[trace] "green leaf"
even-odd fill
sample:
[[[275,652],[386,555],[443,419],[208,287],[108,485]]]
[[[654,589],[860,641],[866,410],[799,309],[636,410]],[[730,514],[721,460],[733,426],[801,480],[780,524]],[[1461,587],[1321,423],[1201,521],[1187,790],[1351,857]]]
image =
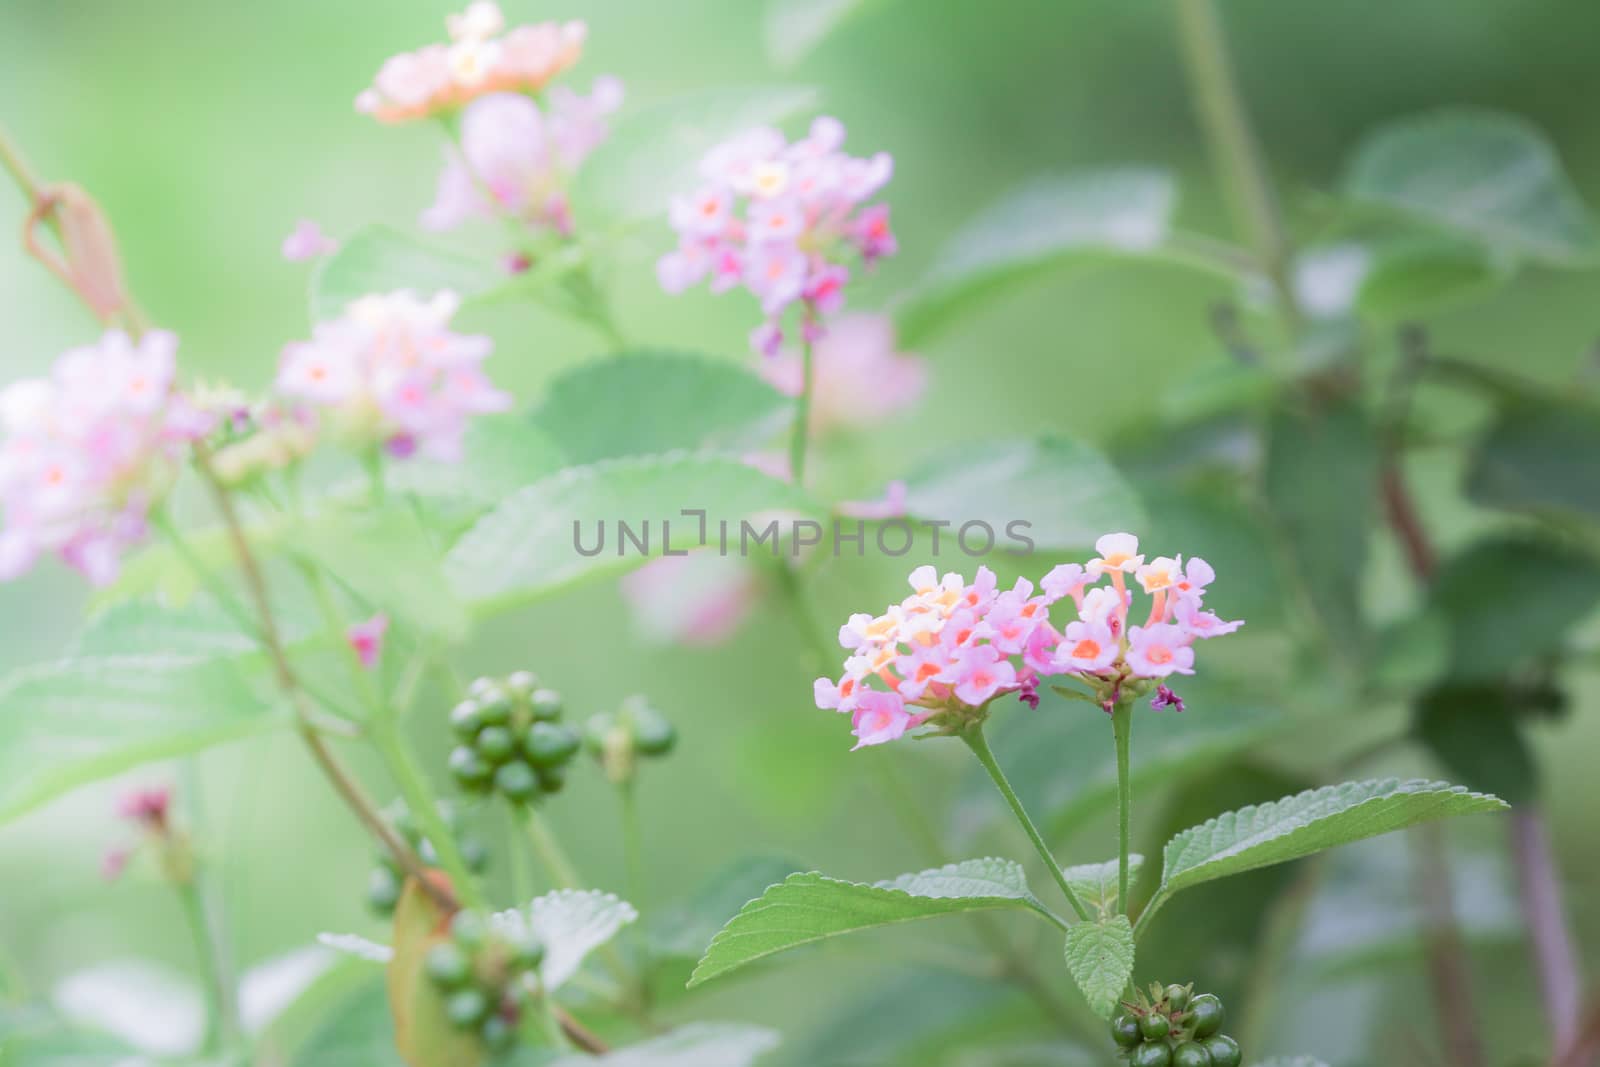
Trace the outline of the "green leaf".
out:
[[[459,462],[432,461],[421,457],[385,465],[385,483],[392,491],[415,493],[433,502],[456,500],[469,507],[488,508],[513,491],[556,472],[568,464],[563,452],[525,413],[478,416],[469,425],[464,443],[464,456]]]
[[[1386,322],[1394,322],[1432,312],[1477,296],[1508,279],[1509,272],[1480,247],[1464,242],[1424,237],[1387,243],[1374,250],[1374,261],[1359,287],[1355,303],[1364,316]]]
[[[297,1049],[292,1062],[295,1067],[330,1067],[347,1064],[363,1067],[404,1067],[395,1046],[395,1026],[384,987],[381,983],[374,982],[347,996],[325,1015],[324,1020]]]
[[[456,595],[483,613],[535,599],[589,578],[634,567],[665,549],[664,521],[669,523],[671,551],[719,544],[723,521],[727,524],[729,553],[740,551],[741,520],[762,512],[786,510],[810,513],[817,509],[801,490],[730,458],[676,453],[663,456],[624,458],[566,470],[517,491],[473,525],[456,543],[445,560],[445,572]],[[649,552],[638,552],[632,542],[619,541],[618,520],[625,521],[636,538],[649,522]],[[748,550],[753,556],[767,550],[753,540],[766,529],[765,523],[752,523]],[[703,542],[699,518],[682,514],[684,509],[706,510]],[[593,555],[580,554],[576,540]],[[602,531],[603,548],[593,552]]]
[[[227,662],[157,655],[131,655],[67,661],[21,669],[0,682],[0,822],[7,821],[42,803],[83,784],[109,777],[143,763],[180,756],[290,722],[288,715],[271,711],[248,676]]]
[[[776,124],[793,115],[815,108],[818,97],[814,89],[799,87],[728,87],[697,91],[662,101],[633,113],[614,124],[609,138],[586,160],[574,192],[574,213],[585,230],[618,228],[665,215],[674,196],[691,194],[698,181],[698,165],[707,151],[731,137],[758,126]]]
[[[712,940],[689,982],[691,988],[769,955],[847,933],[939,915],[1004,908],[1031,910],[1046,917],[1050,913],[1031,895],[1021,866],[1011,861],[991,858],[965,861],[872,884],[848,882],[813,872],[795,874],[746,905]]]
[[[525,910],[508,910],[491,916],[491,925],[515,936],[530,931],[545,945],[545,955],[540,968],[540,978],[545,991],[554,992],[575,975],[590,952],[612,939],[622,927],[636,920],[639,914],[631,905],[612,894],[594,890],[562,889],[535,898]]]
[[[1536,761],[1519,723],[1519,709],[1506,687],[1497,685],[1446,685],[1433,688],[1418,698],[1412,727],[1418,739],[1439,759],[1452,778],[1473,789],[1498,795],[1513,803],[1527,802],[1537,795],[1538,773]]]
[[[658,1037],[595,1057],[584,1055],[569,1055],[555,1061],[550,1067],[747,1067],[778,1045],[780,1038],[776,1031],[752,1025],[720,1023],[691,1023]]]
[[[455,597],[442,569],[442,552],[411,510],[394,504],[378,510],[333,511],[315,518],[288,544],[293,554],[318,566],[362,600],[425,633],[437,635],[451,642],[465,638],[470,624],[465,609]]]
[[[1120,881],[1119,860],[1113,859],[1105,862],[1070,866],[1063,869],[1063,875],[1081,901],[1101,912],[1103,916],[1115,910],[1120,902],[1119,885]],[[1132,852],[1129,857],[1130,884],[1136,880],[1144,862],[1144,856]]]
[[[1341,655],[1357,660],[1365,649],[1365,628],[1359,596],[1368,554],[1368,532],[1375,520],[1379,467],[1376,437],[1365,414],[1354,402],[1341,402],[1310,414],[1284,409],[1274,414],[1269,427],[1264,489],[1269,508],[1291,551],[1294,570],[1301,577],[1326,634]]]
[[[1093,816],[1114,807],[1117,779],[1110,720],[1100,710],[1043,690],[1037,714],[996,717],[990,742],[1012,785],[1033,817],[1051,834],[1064,837]],[[1282,714],[1239,699],[1224,689],[1187,679],[1179,689],[1190,710],[1140,719],[1135,725],[1130,764],[1130,779],[1135,792],[1183,782],[1286,725]],[[952,830],[958,841],[969,841],[1005,814],[986,773],[973,766],[954,797]]]
[[[1164,171],[1139,168],[1112,168],[1034,179],[988,207],[956,233],[936,256],[932,267],[913,295],[895,313],[902,344],[922,345],[961,311],[1073,260],[1100,256],[1156,253],[1166,239],[1176,199],[1174,180]]]
[[[1474,792],[1442,782],[1389,779],[1345,783],[1308,791],[1278,801],[1235,810],[1178,834],[1165,845],[1162,884],[1140,919],[1141,925],[1174,893],[1194,885],[1301,858],[1331,848],[1447,816],[1504,810],[1509,806],[1498,797]]]
[[[505,276],[495,265],[432,246],[389,226],[374,225],[365,227],[344,242],[337,252],[320,262],[311,279],[310,307],[314,323],[338,318],[349,303],[366,294],[411,290],[424,297],[448,289],[465,300],[488,293],[506,282]]]
[[[644,350],[582,365],[555,379],[532,421],[541,433],[563,451],[568,463],[579,464],[618,457],[654,454],[683,450],[741,453],[761,444],[793,418],[793,401],[741,366],[695,354]],[[612,412],[621,418],[596,418],[596,412]]]
[[[197,596],[179,608],[153,598],[142,598],[112,603],[93,614],[70,648],[69,658],[79,659],[109,656],[143,655],[200,659],[237,657],[260,652],[258,639],[241,631],[230,615],[208,596]]]
[[[738,859],[717,872],[694,894],[686,900],[658,909],[646,922],[652,957],[671,956],[696,961],[730,914],[800,869],[801,865],[790,859],[778,856],[751,856]]]
[[[818,1023],[795,1035],[784,1050],[784,1063],[838,1067],[865,1067],[927,1061],[932,1057],[917,1058],[926,1049],[947,1049],[960,1034],[992,1023],[1018,1002],[1016,989],[989,976],[914,965],[873,968],[873,980],[864,988],[841,988],[830,995],[828,1007]],[[917,1012],[904,1011],[907,1003],[917,1004]]]
[[[1600,454],[1600,411],[1590,404],[1546,398],[1539,402],[1513,401],[1504,404],[1495,423],[1473,451],[1466,486],[1467,496],[1481,505],[1509,510],[1600,521],[1600,479],[1595,476],[1594,457]]]
[[[1391,122],[1367,137],[1358,148],[1343,186],[1351,198],[1388,207],[1510,255],[1556,265],[1578,265],[1593,262],[1599,240],[1588,209],[1574,189],[1547,137],[1521,118],[1492,112],[1463,110],[1438,112]]]
[[[1140,528],[1145,518],[1140,502],[1122,476],[1101,453],[1081,443],[1061,438],[1047,438],[1034,441],[1007,441],[956,446],[923,462],[906,480],[906,513],[920,520],[944,520],[950,523],[943,536],[948,544],[966,523],[987,523],[999,548],[1016,544],[1014,537],[1028,537],[1039,550],[1085,548],[1107,531]],[[985,530],[975,524],[966,536],[967,549],[975,552],[984,544]]]
[[[793,67],[808,55],[828,36],[876,0],[768,0],[765,23],[765,40],[768,54],[780,69]]]
[[[1600,562],[1586,554],[1546,540],[1513,536],[1480,540],[1444,563],[1431,590],[1431,607],[1448,621],[1450,632],[1450,676],[1459,680],[1492,679],[1563,647],[1571,629],[1600,605]]]
[[[1131,924],[1126,915],[1119,914],[1099,922],[1074,923],[1066,932],[1065,957],[1070,972],[1095,1014],[1108,1019],[1114,1013],[1133,974],[1135,949]]]

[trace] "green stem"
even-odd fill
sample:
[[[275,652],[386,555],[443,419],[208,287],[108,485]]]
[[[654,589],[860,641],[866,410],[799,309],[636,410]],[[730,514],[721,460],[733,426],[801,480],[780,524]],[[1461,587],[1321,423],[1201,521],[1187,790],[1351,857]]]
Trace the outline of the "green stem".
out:
[[[1091,915],[1066,879],[1062,868],[1052,855],[1047,845],[998,764],[979,723],[959,735],[972,751],[992,779],[1041,859],[1045,864],[1073,910],[1082,921],[1091,921]]]
[[[190,570],[198,582],[214,597],[225,612],[246,635],[259,640],[258,626],[242,603],[219,577],[205,564],[172,520],[164,506],[151,512],[151,521],[172,547],[179,558]]]
[[[451,879],[455,894],[469,907],[481,909],[487,907],[487,901],[458,847],[454,837],[438,811],[437,802],[408,745],[397,729],[392,717],[385,712],[374,721],[370,735],[373,743],[394,778],[411,813],[434,848],[442,866]]]
[[[1227,45],[1214,0],[1175,0],[1182,48],[1199,116],[1216,166],[1241,227],[1247,233],[1257,264],[1272,280],[1291,326],[1299,324],[1290,276],[1292,256],[1274,191],[1268,178],[1257,142],[1238,90]]]
[[[296,713],[298,731],[314,759],[342,799],[366,829],[389,851],[401,868],[418,880],[421,887],[447,912],[456,907],[455,897],[427,877],[426,868],[414,850],[389,826],[360,785],[328,747],[320,732],[311,700],[286,652],[271,606],[265,579],[253,552],[231,495],[211,466],[210,455],[203,444],[196,444],[194,451],[195,467],[210,491],[223,522],[260,624],[259,637],[273,667],[275,680]]]
[[[1127,913],[1130,899],[1130,865],[1131,787],[1129,765],[1132,718],[1132,703],[1124,700],[1116,705],[1112,713],[1118,784],[1119,874],[1119,902],[1122,912]]]
[[[229,1020],[233,1017],[231,990],[221,964],[221,956],[201,892],[193,879],[177,884],[177,890],[194,944],[206,1002],[206,1019],[202,1050],[206,1055],[213,1055],[221,1051],[225,1044],[237,1034]]]
[[[39,197],[43,184],[3,126],[0,126],[0,164],[8,173],[31,206]]]
[[[621,829],[625,868],[625,879],[629,901],[642,913],[647,910],[642,840],[634,782],[630,780],[618,784],[622,825]]]
[[[789,455],[793,483],[798,487],[803,487],[810,428],[810,416],[814,386],[814,351],[810,340],[805,340],[802,345],[802,377],[801,390],[796,402],[796,408]]]
[[[526,806],[517,806],[517,814],[536,857],[550,880],[556,888],[579,888],[583,883],[573,864],[537,812]]]

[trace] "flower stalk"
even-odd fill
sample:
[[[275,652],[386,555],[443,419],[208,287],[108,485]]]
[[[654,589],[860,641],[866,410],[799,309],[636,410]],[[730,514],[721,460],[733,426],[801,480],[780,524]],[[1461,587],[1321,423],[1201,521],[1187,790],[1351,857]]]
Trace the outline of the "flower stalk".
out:
[[[1119,871],[1119,904],[1124,913],[1128,912],[1130,901],[1130,867],[1131,785],[1129,764],[1132,721],[1132,702],[1125,700],[1115,705],[1111,714],[1115,747],[1118,787]]]
[[[1083,921],[1091,921],[1091,914],[1068,882],[1061,866],[1057,861],[1000,767],[988,743],[980,723],[958,735],[973,753],[990,777],[1005,800],[1013,815],[1049,871],[1078,918]]]

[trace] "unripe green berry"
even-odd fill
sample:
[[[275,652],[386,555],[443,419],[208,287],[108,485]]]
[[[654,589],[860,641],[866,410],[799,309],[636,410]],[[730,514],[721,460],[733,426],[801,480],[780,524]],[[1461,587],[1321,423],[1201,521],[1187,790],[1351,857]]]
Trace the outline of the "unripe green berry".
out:
[[[497,691],[500,687],[501,683],[495,679],[485,676],[480,676],[472,681],[468,688],[468,694],[475,699]]]
[[[550,721],[556,720],[561,716],[563,708],[561,697],[556,691],[546,688],[540,688],[531,693],[529,699],[530,708],[535,719]]]
[[[514,800],[524,800],[532,797],[539,787],[539,782],[532,767],[520,760],[512,760],[499,768],[494,775],[495,788],[503,795]]]
[[[515,1041],[515,1032],[509,1023],[500,1015],[493,1015],[484,1021],[480,1027],[479,1034],[486,1047],[495,1052],[507,1050]]]
[[[475,950],[483,945],[486,937],[486,925],[482,916],[476,912],[464,910],[456,912],[450,923],[450,935],[463,950]]]
[[[587,719],[583,727],[584,741],[590,752],[597,757],[604,756],[608,738],[616,725],[615,715],[603,712],[594,714]]]
[[[1178,1011],[1184,1010],[1190,1001],[1191,989],[1181,985],[1173,984],[1166,987],[1164,995],[1168,1006],[1171,1010]]]
[[[489,857],[489,853],[487,848],[482,842],[475,839],[467,839],[460,842],[459,847],[463,858],[469,869],[476,873],[480,873],[487,868]]]
[[[636,750],[646,755],[657,756],[666,754],[674,747],[677,737],[676,729],[666,718],[647,706],[634,709],[632,716],[633,737]]]
[[[417,847],[418,855],[427,866],[437,867],[441,864],[438,854],[431,841],[424,839],[419,842]]]
[[[493,773],[493,768],[475,749],[464,746],[459,746],[452,750],[448,759],[448,768],[457,782],[465,787],[470,787],[487,783]]]
[[[1195,1037],[1204,1038],[1214,1035],[1221,1029],[1225,1014],[1221,1000],[1212,994],[1202,994],[1193,998],[1188,1009],[1190,1017],[1189,1026]]]
[[[391,913],[398,902],[401,890],[401,884],[395,874],[385,867],[379,866],[373,868],[369,875],[367,894],[368,904],[374,911],[384,915]]]
[[[1141,1036],[1137,1017],[1127,1014],[1118,1014],[1111,1023],[1111,1032],[1114,1040],[1120,1047],[1131,1048],[1141,1043]]]
[[[470,698],[459,703],[451,710],[449,718],[451,728],[459,738],[465,741],[471,741],[483,724],[483,720],[481,708],[477,701]]]
[[[530,970],[539,966],[544,959],[546,950],[543,941],[530,931],[509,940],[513,960],[517,967],[523,970]]]
[[[1171,1059],[1172,1067],[1212,1067],[1213,1063],[1212,1057],[1205,1047],[1194,1042],[1184,1042],[1173,1049]]]
[[[563,789],[566,779],[566,766],[556,766],[555,767],[541,768],[537,771],[540,790],[545,793],[552,794],[559,792]]]
[[[1162,1042],[1143,1044],[1132,1050],[1129,1060],[1130,1067],[1171,1067],[1172,1061],[1170,1047],[1162,1040]]]
[[[1170,1021],[1167,1016],[1156,1012],[1152,1012],[1140,1018],[1139,1026],[1142,1036],[1148,1041],[1158,1041],[1166,1038],[1170,1030]]]
[[[581,743],[577,734],[569,728],[549,722],[538,721],[531,724],[524,736],[523,748],[530,762],[539,767],[545,768],[557,766],[565,762],[575,754]]]
[[[532,671],[519,670],[508,676],[505,681],[505,687],[515,695],[528,698],[538,686],[538,678]]]
[[[452,1024],[458,1028],[465,1029],[475,1027],[485,1016],[489,1009],[487,998],[477,989],[465,989],[451,995],[446,1002],[446,1014]]]
[[[512,754],[514,747],[514,736],[506,726],[485,726],[477,737],[476,748],[478,754],[491,763],[500,764]]]
[[[439,985],[448,989],[460,987],[468,980],[471,974],[471,964],[466,954],[455,944],[447,941],[439,943],[429,950],[425,958],[425,968],[430,978]]]
[[[485,725],[503,725],[510,720],[513,708],[513,702],[509,693],[497,686],[492,690],[475,698],[480,708],[481,719]]]
[[[1239,1067],[1242,1062],[1242,1053],[1238,1044],[1232,1037],[1218,1034],[1203,1043],[1210,1056],[1213,1067]]]

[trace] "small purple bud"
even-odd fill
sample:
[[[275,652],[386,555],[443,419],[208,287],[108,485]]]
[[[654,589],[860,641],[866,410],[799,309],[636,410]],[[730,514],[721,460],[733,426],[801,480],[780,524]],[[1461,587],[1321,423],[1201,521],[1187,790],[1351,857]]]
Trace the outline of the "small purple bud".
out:
[[[1151,709],[1160,710],[1170,707],[1181,713],[1186,709],[1181,697],[1164,684],[1159,684],[1155,695],[1150,702]]]
[[[1040,702],[1038,691],[1038,676],[1030,673],[1022,679],[1018,694],[1019,701],[1028,705],[1031,710],[1037,710]]]

